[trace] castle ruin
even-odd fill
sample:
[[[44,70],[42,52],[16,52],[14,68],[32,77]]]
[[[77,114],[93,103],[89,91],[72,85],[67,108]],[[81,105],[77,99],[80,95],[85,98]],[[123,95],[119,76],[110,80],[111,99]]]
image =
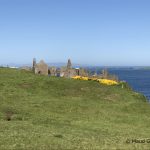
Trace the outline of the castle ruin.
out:
[[[93,75],[88,72],[88,71],[83,68],[73,68],[72,66],[71,59],[68,59],[68,61],[66,65],[67,66],[59,67],[61,68],[57,68],[54,66],[49,66],[42,60],[38,63],[37,64],[35,57],[33,60],[33,64],[32,69],[35,74],[50,76],[55,76],[60,77],[71,78],[75,76],[79,76],[94,77],[102,79],[110,79],[118,81],[118,77],[116,75],[112,75],[108,73],[107,69],[102,70],[102,73],[98,75],[99,74],[95,74]]]
[[[42,60],[38,63],[37,64],[34,58],[33,63],[33,70],[35,74],[44,75],[48,75],[48,65],[43,61],[45,60]]]
[[[34,57],[33,62],[33,72],[36,74],[43,75],[56,76],[68,78],[72,78],[71,77],[79,75],[86,76],[88,75],[84,69],[77,68],[73,68],[72,65],[71,61],[72,60],[68,59],[68,62],[66,66],[60,68],[52,67],[53,66],[49,67],[48,66],[42,59],[39,63],[36,63],[36,59]]]

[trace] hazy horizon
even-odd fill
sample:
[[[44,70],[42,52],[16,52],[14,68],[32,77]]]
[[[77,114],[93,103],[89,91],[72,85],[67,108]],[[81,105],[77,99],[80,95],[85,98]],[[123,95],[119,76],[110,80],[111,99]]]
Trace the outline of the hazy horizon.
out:
[[[108,67],[113,68],[113,67],[116,68],[114,67],[119,68],[123,68],[136,67],[134,68],[138,67],[140,68],[141,67],[150,67],[150,65],[146,65],[142,66],[143,65],[139,66],[141,65],[114,65],[116,66],[112,65],[103,65],[91,64],[87,64],[77,63],[76,62],[72,63],[72,66],[75,67],[81,66],[82,68],[82,66],[85,67],[106,67],[110,68]],[[7,67],[7,66],[12,67],[20,67],[27,66],[31,67],[32,66],[32,62],[28,63],[15,63],[11,62],[13,63],[7,63],[3,64],[5,63],[0,64],[0,66]],[[46,63],[50,66],[54,66],[58,67],[61,66],[66,66],[67,64],[67,62],[44,62]],[[37,61],[37,64],[39,61],[41,60]]]

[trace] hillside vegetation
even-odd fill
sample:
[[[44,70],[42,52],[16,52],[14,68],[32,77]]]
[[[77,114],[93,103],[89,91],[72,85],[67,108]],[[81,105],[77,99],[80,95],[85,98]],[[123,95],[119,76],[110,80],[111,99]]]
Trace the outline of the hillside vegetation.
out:
[[[13,69],[1,68],[0,71],[0,149],[29,149],[27,150],[34,149],[38,150],[41,149],[107,149],[149,149],[150,143],[131,143],[131,139],[146,139],[150,138],[150,105],[142,95],[132,91],[132,90],[118,86],[106,86],[93,81],[85,81],[43,76],[35,75],[31,72]],[[129,138],[130,143],[126,142]]]

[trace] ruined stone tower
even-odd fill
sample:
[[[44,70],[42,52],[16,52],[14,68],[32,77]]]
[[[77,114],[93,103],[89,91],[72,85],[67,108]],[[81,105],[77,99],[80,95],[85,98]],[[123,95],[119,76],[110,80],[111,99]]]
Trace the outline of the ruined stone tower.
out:
[[[71,60],[69,59],[68,58],[67,69],[71,69],[72,67]]]
[[[35,70],[36,62],[36,58],[33,58],[33,67],[32,68],[34,72]]]

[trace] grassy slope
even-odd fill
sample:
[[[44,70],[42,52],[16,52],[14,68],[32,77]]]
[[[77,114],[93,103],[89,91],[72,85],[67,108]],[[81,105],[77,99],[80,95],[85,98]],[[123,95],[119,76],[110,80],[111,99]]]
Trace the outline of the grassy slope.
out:
[[[135,148],[144,149],[149,148],[150,144],[127,144],[125,140],[135,138],[141,139],[146,138],[150,138],[150,106],[141,95],[127,89],[123,89],[119,86],[104,86],[92,81],[81,81],[69,79],[51,77],[37,76],[28,72],[11,69],[0,69],[0,149],[68,149],[109,149],[118,148],[131,149]],[[12,121],[6,121],[6,112],[13,111]]]

